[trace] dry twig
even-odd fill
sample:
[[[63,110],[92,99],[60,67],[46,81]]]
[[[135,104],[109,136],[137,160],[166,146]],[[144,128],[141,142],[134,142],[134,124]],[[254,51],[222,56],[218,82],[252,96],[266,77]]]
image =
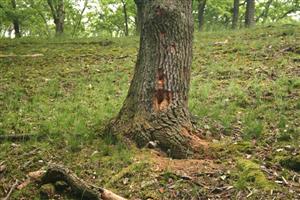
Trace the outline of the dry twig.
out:
[[[9,200],[10,197],[13,191],[14,190],[15,190],[19,182],[17,179],[10,189],[6,196],[7,197],[2,198],[2,200]]]

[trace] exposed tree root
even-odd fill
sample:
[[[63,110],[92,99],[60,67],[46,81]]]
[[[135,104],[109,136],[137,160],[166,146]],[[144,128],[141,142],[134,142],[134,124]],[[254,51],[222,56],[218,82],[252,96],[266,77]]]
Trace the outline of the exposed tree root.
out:
[[[73,194],[80,199],[93,200],[125,200],[125,198],[119,196],[110,191],[103,188],[97,187],[87,183],[83,180],[77,177],[74,173],[60,165],[53,165],[53,164],[48,167],[48,169],[42,174],[41,178],[41,182],[42,184],[55,183],[58,181],[63,181],[69,185]]]
[[[156,147],[163,151],[168,156],[177,159],[182,159],[192,157],[197,157],[202,158],[207,156],[207,151],[209,147],[209,142],[205,140],[201,133],[202,131],[197,128],[191,119],[190,113],[184,108],[170,108],[158,113],[135,113],[134,117],[125,113],[130,113],[129,109],[126,107],[118,114],[120,115],[108,124],[104,133],[112,136],[119,135],[124,136],[135,142],[139,148],[147,147],[156,148]]]

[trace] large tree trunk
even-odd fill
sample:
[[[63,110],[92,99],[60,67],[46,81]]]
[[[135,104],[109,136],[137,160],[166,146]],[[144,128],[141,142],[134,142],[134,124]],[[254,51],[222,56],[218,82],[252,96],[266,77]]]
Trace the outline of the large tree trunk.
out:
[[[136,29],[138,34],[140,34],[142,29],[143,22],[144,8],[144,3],[145,5],[144,1],[146,0],[135,0],[136,7],[137,9],[136,24]]]
[[[123,7],[124,21],[125,26],[124,33],[125,31],[125,36],[128,36],[129,34],[128,21],[127,6],[126,2],[123,0],[122,1]]]
[[[19,20],[17,15],[13,16],[13,24],[15,36],[16,38],[20,38],[21,36],[20,27]],[[16,0],[11,0],[11,4],[13,9],[16,11],[17,7],[16,2]]]
[[[199,31],[203,31],[204,23],[204,16],[206,4],[206,0],[198,0],[199,4],[198,5],[198,25]]]
[[[164,151],[170,156],[177,158],[183,158],[187,156],[196,149],[201,140],[196,134],[195,129],[191,121],[188,109],[188,97],[190,81],[190,72],[192,57],[193,27],[192,6],[192,1],[182,0],[170,0],[166,1],[156,0],[146,2],[145,7],[144,23],[141,35],[140,47],[134,75],[127,97],[120,112],[117,117],[108,127],[108,133],[112,134],[121,133],[127,137],[135,141],[139,147],[144,147],[151,141],[155,142]]]
[[[232,25],[232,29],[236,29],[238,24],[239,16],[239,6],[240,6],[239,4],[240,0],[234,0],[233,11]]]
[[[251,27],[255,25],[255,0],[247,0],[246,8],[245,19],[245,26],[247,27]]]

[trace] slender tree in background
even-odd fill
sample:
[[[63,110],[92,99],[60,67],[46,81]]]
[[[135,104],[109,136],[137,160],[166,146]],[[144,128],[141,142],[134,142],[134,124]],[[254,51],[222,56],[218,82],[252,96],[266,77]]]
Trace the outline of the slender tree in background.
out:
[[[204,17],[206,4],[206,0],[198,0],[198,25],[199,31],[202,31],[204,26]]]
[[[136,23],[136,27],[137,33],[139,33],[140,35],[142,27],[143,23],[144,7],[144,1],[146,0],[135,0],[136,8],[137,8]]]
[[[234,0],[233,7],[233,11],[232,24],[232,28],[235,29],[237,28],[238,24],[239,16],[239,12],[240,0]]]
[[[255,0],[246,0],[246,5],[245,22],[245,26],[247,27],[251,27],[255,25]]]
[[[273,3],[273,0],[268,0],[265,4],[264,8],[260,15],[256,18],[256,22],[260,22],[259,21],[261,18],[262,20],[263,25],[266,21],[268,17],[269,12],[271,4]]]
[[[135,141],[139,147],[146,146],[151,141],[156,142],[160,148],[171,156],[177,158],[182,158],[187,156],[199,143],[200,139],[196,134],[195,128],[192,123],[188,109],[188,96],[190,84],[191,63],[192,59],[193,28],[192,1],[182,0],[169,0],[167,1],[155,0],[145,2],[145,11],[143,28],[141,34],[140,47],[133,79],[126,99],[118,115],[107,128],[107,132],[114,136],[120,132],[124,135]]]
[[[47,2],[50,8],[52,16],[53,17],[56,29],[56,36],[59,36],[63,34],[64,32],[64,27],[65,15],[64,4],[64,0],[47,0]]]
[[[12,22],[14,30],[14,33],[16,38],[20,38],[22,35],[20,31],[20,23],[18,14],[17,9],[17,4],[16,0],[11,0],[10,3],[11,3],[11,7],[12,9],[5,8],[4,5],[3,6],[0,2],[0,9],[4,10],[4,12],[7,17]]]
[[[292,0],[291,3],[291,5],[289,9],[288,9],[282,14],[278,17],[277,16],[275,20],[278,21],[282,19],[287,17],[289,14],[299,12],[300,10],[300,0]]]
[[[127,9],[127,5],[125,0],[121,0],[123,8],[124,20],[124,30],[125,36],[128,36],[129,34],[128,19]]]
[[[75,25],[73,29],[72,36],[73,38],[76,34],[77,30],[80,25],[82,21],[83,15],[88,5],[88,0],[85,0],[84,3],[83,7],[79,15],[77,22],[76,21]]]
[[[50,36],[51,33],[49,25],[48,26],[47,14],[45,14],[44,10],[43,10],[41,5],[43,4],[39,4],[41,3],[35,0],[29,0],[28,2],[31,8],[35,11],[34,13],[38,15],[36,16],[39,16],[43,23],[46,30],[45,29],[45,33],[48,35],[46,36]],[[39,32],[41,32],[40,29]]]
[[[16,38],[20,38],[21,37],[20,26],[19,19],[17,15],[13,15],[12,17],[14,18],[12,20],[14,29],[15,35]],[[11,0],[11,4],[14,11],[15,13],[17,9],[17,5],[16,0]]]

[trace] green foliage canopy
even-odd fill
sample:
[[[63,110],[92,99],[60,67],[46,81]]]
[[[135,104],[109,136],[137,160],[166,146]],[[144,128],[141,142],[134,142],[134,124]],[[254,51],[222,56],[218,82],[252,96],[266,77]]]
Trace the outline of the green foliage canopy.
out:
[[[136,6],[133,0],[64,0],[65,17],[64,30],[64,35],[70,37],[108,36],[115,37],[125,36],[125,25],[124,4],[126,7],[129,35],[136,34]],[[14,33],[12,22],[14,18],[19,20],[21,31],[23,36],[44,37],[51,37],[55,35],[55,26],[50,8],[45,0],[16,0],[17,7],[15,10],[11,4],[11,0],[2,0],[0,3],[0,37],[13,37]],[[256,19],[257,23],[266,23],[299,21],[300,9],[300,0],[257,0],[256,5]],[[233,0],[207,0],[204,16],[204,24],[205,30],[216,30],[230,28],[232,22]],[[240,27],[242,27],[245,13],[245,2],[242,0],[240,2]],[[194,0],[194,11],[195,20],[197,20],[198,6],[199,0]]]

